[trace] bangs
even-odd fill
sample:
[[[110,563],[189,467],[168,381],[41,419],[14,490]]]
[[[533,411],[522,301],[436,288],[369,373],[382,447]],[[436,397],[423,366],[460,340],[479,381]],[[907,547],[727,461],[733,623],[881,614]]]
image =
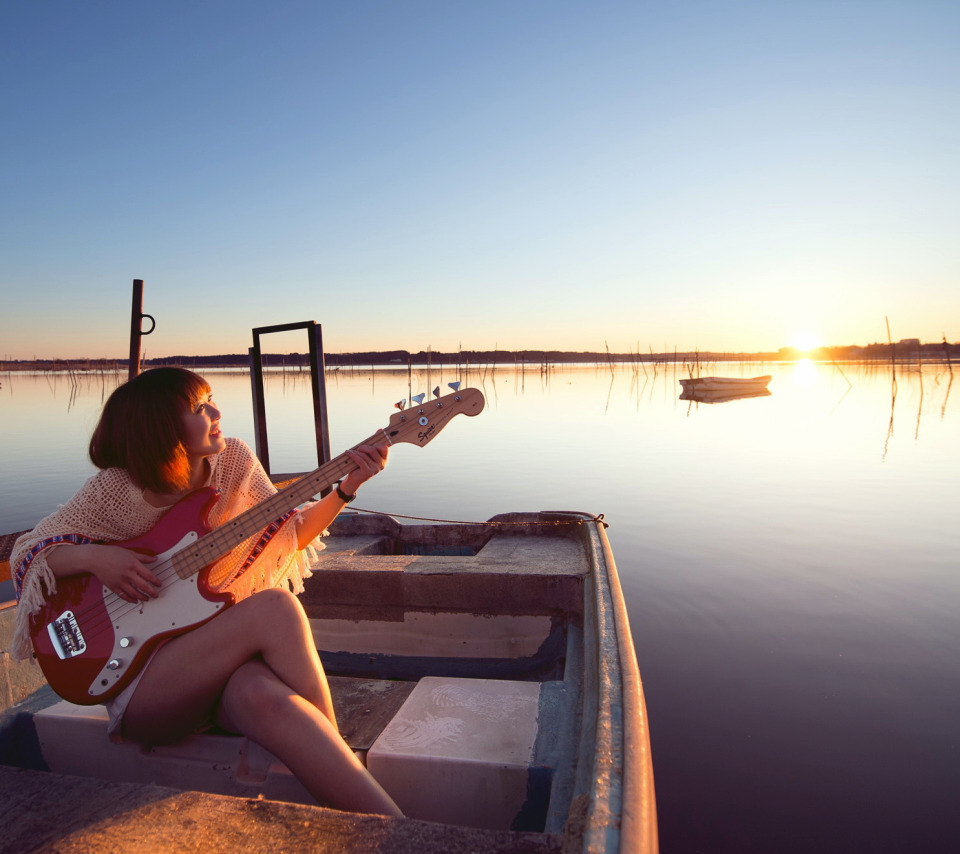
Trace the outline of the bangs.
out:
[[[192,373],[184,379],[183,386],[179,396],[185,403],[188,410],[192,410],[200,404],[208,399],[212,391],[210,384],[203,377]]]

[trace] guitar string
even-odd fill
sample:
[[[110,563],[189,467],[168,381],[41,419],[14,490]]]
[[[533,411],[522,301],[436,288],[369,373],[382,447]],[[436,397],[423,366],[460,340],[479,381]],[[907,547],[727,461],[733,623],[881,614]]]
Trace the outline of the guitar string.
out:
[[[192,546],[187,546],[179,551],[170,553],[161,562],[150,567],[161,583],[160,595],[178,582],[184,581],[213,563],[233,547],[242,543],[244,539],[253,539],[262,529],[277,520],[268,518],[272,514],[259,514],[262,518],[257,522],[262,522],[261,528],[235,542],[233,538],[222,536],[214,536],[220,529],[215,529],[201,537],[198,543],[207,540],[218,554],[204,562],[196,551],[180,562],[182,570],[185,564],[190,570],[184,574],[177,568],[178,558]],[[74,614],[79,624],[82,619],[81,632],[85,637],[94,638],[105,632],[113,632],[113,624],[134,612],[142,610],[158,600],[150,599],[143,602],[131,602],[107,589],[101,599]],[[102,602],[103,610],[99,607]]]
[[[232,548],[256,536],[262,529],[276,521],[268,510],[260,510],[248,517],[247,521],[251,526],[256,524],[257,528],[253,533],[236,536],[235,531],[237,526],[226,523],[226,531],[222,526],[203,535],[195,544],[189,545],[178,551],[170,552],[165,559],[149,568],[161,581],[161,593],[172,584],[190,577],[215,562]],[[75,618],[88,617],[87,621],[83,627],[83,633],[95,636],[106,628],[103,618],[112,623],[149,605],[153,599],[142,602],[131,602],[108,590],[103,595],[104,610],[100,619],[93,619],[93,614],[98,611],[99,602],[93,603],[90,607],[75,614]],[[204,560],[198,548],[204,542],[212,557]]]
[[[297,480],[264,501],[204,535],[192,546],[188,546],[170,555],[172,566],[178,577],[185,579],[209,566],[234,547],[276,521],[276,505],[287,508],[302,504],[357,467],[344,453],[309,474]],[[115,601],[115,607],[106,606],[107,616],[113,621],[150,603],[132,603],[111,592],[107,595]],[[105,630],[102,623],[88,623],[94,633]],[[379,435],[375,434],[360,444],[373,442]],[[206,557],[201,553],[204,542],[208,550]],[[243,532],[238,536],[235,532],[238,527]],[[96,609],[99,603],[94,603],[91,608]],[[381,430],[388,442],[389,437]],[[254,533],[246,533],[247,528]]]
[[[172,582],[188,578],[209,566],[245,540],[251,539],[277,519],[275,505],[289,507],[291,500],[294,506],[301,504],[350,472],[356,465],[343,454],[258,504],[200,537],[196,543],[172,553],[161,564],[150,568],[161,580],[161,591],[169,575]],[[101,599],[74,613],[74,619],[79,623],[84,620],[81,634],[96,637],[102,632],[111,631],[113,622],[149,605],[151,600],[144,602],[131,602],[108,590]],[[208,557],[203,557],[203,543],[208,550]],[[332,478],[327,478],[325,469],[332,470]],[[104,610],[98,613],[102,602]],[[305,490],[312,486],[312,491]]]

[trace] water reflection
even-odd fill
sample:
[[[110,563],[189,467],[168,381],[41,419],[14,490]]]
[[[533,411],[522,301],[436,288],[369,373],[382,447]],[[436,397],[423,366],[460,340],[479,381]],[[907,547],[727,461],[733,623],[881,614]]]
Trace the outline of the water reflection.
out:
[[[770,394],[749,392],[683,393],[678,382],[688,376],[687,369],[674,363],[634,363],[621,364],[567,365],[445,365],[425,367],[369,368],[338,368],[327,371],[326,380],[333,413],[339,394],[354,400],[361,389],[392,404],[439,387],[442,394],[450,381],[479,387],[496,407],[506,389],[513,397],[560,398],[571,388],[581,393],[577,405],[589,407],[591,398],[601,404],[603,414],[621,413],[624,399],[629,399],[635,411],[662,406],[670,401],[717,402]],[[898,407],[908,406],[913,412],[913,440],[920,441],[923,417],[935,411],[940,421],[946,420],[953,381],[952,365],[897,366],[881,363],[845,364],[819,364],[803,359],[790,365],[700,365],[701,373],[711,369],[724,374],[749,376],[763,370],[774,373],[773,387],[783,400],[780,411],[792,411],[801,400],[808,406],[819,406],[829,397],[829,414],[838,414],[852,404],[862,412],[877,405],[881,384],[888,388],[883,453],[887,453],[896,432]],[[7,416],[15,420],[29,405],[71,414],[76,409],[83,418],[100,407],[113,388],[125,379],[125,372],[48,372],[40,374],[4,373],[0,402]],[[276,403],[297,400],[310,391],[310,374],[305,368],[266,371],[267,395]],[[227,389],[239,412],[250,408],[247,371],[234,369],[212,369],[205,372],[219,389]],[[71,429],[68,423],[57,427]]]
[[[941,416],[941,420],[945,417],[947,402],[948,401],[953,381],[953,372],[951,368],[949,374],[949,378],[940,412]],[[934,380],[939,384],[939,375],[937,375]]]
[[[800,359],[794,366],[790,376],[793,383],[798,386],[803,387],[809,387],[816,381],[817,367],[810,359]]]
[[[699,390],[686,390],[681,393],[679,399],[711,404],[728,402],[745,399],[770,396],[772,393],[768,388],[756,391],[734,392],[712,389],[701,389]]]
[[[510,510],[572,509],[604,514],[627,600],[650,716],[663,850],[767,850],[947,850],[956,833],[951,814],[960,776],[950,757],[960,753],[960,622],[960,585],[955,491],[960,472],[952,366],[875,364],[713,365],[708,372],[745,376],[772,373],[771,396],[713,407],[679,399],[684,365],[639,363],[616,366],[447,365],[395,370],[345,369],[327,372],[332,451],[337,454],[387,422],[395,402],[456,380],[481,389],[488,406],[478,418],[454,420],[428,448],[395,448],[387,473],[364,486],[362,506],[411,516],[480,520]],[[68,496],[93,472],[84,451],[104,398],[122,376],[30,376],[3,373],[0,394],[0,534],[28,527]],[[278,472],[313,468],[315,445],[308,373],[267,372],[266,389],[272,454]],[[254,444],[249,378],[246,372],[208,371],[228,432]]]

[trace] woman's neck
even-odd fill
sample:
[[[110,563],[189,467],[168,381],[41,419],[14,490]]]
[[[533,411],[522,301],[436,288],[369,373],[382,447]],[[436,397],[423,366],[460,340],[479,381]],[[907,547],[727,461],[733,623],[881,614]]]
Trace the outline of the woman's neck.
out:
[[[159,492],[147,489],[143,490],[143,496],[149,505],[159,508],[167,507],[175,503],[182,497],[206,484],[210,474],[210,465],[206,457],[200,457],[196,462],[192,461],[190,478],[188,486],[182,490],[166,492]]]
[[[189,485],[186,492],[195,490],[206,484],[210,474],[211,468],[207,457],[201,457],[191,460],[191,473]]]

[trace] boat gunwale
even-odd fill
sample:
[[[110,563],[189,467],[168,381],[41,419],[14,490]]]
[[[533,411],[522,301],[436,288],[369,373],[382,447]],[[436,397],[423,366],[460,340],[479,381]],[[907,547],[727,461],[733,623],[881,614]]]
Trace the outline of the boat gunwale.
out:
[[[603,528],[604,522],[588,514],[583,514],[587,524],[583,525],[585,544],[591,554],[591,576],[584,588],[584,615],[585,674],[584,707],[578,775],[581,789],[593,793],[585,815],[582,851],[618,851],[624,854],[656,854],[658,847],[656,808],[648,721],[628,616],[610,545]],[[611,661],[611,646],[616,652],[616,661]]]

